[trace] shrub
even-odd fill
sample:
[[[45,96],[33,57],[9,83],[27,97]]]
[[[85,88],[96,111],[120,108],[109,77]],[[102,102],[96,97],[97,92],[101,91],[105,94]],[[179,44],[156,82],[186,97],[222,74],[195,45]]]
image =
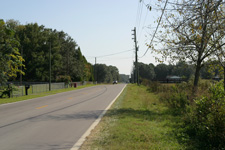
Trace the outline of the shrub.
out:
[[[62,75],[58,76],[57,75],[56,81],[59,82],[65,82],[66,85],[70,83],[72,81],[70,76]]]
[[[154,81],[149,83],[149,88],[147,89],[151,92],[158,92],[161,85],[159,82]]]
[[[160,100],[164,102],[166,102],[166,103],[169,107],[174,109],[177,110],[185,110],[185,108],[188,103],[188,99],[187,94],[185,90],[187,88],[185,88],[181,86],[187,86],[185,85],[184,85],[185,83],[184,84],[179,84],[168,87],[166,88],[168,89],[164,90],[166,92],[162,92],[158,95],[160,95]]]
[[[140,80],[141,84],[147,87],[151,84],[151,81],[147,79],[141,78]]]
[[[206,96],[203,97],[196,100],[195,99],[196,105],[191,108],[189,113],[186,115],[185,120],[185,132],[191,137],[191,141],[192,141],[202,149],[225,149],[225,99],[225,95],[222,82],[219,83],[210,88],[209,93],[211,94],[210,97]]]

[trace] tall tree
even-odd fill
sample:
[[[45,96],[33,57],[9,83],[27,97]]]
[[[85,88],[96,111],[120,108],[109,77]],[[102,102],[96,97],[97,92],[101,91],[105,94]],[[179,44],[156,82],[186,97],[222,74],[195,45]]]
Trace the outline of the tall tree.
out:
[[[158,36],[159,41],[163,43],[167,48],[163,50],[162,49],[158,50],[164,57],[170,56],[171,59],[188,60],[195,64],[196,70],[195,68],[194,90],[192,91],[196,92],[200,75],[200,70],[203,66],[206,60],[216,52],[218,47],[215,49],[215,40],[213,40],[213,37],[220,28],[220,24],[216,23],[218,19],[225,19],[223,18],[218,18],[217,13],[224,8],[220,6],[225,3],[221,0],[183,0],[179,1],[169,2],[170,5],[167,10],[164,21],[162,25],[165,29],[163,35]]]
[[[110,83],[114,80],[119,80],[119,72],[117,68],[118,67],[112,66],[107,66],[104,64],[96,64],[95,69],[96,67],[97,77],[97,82],[102,83]]]
[[[25,74],[21,71],[20,67],[23,66],[22,62],[24,61],[19,52],[19,43],[16,39],[15,37],[15,33],[13,30],[6,26],[5,22],[2,20],[0,20],[0,84],[4,84],[9,78],[16,77],[18,72]]]
[[[15,47],[20,48],[20,52],[23,53],[24,63],[27,68],[23,69],[26,74],[23,78],[23,80],[28,81],[39,81],[43,82],[49,81],[50,65],[51,63],[51,81],[62,80],[59,78],[64,78],[71,79],[74,81],[93,80],[93,75],[92,64],[88,63],[86,59],[82,54],[80,49],[75,41],[67,34],[62,31],[58,32],[58,31],[46,28],[42,25],[38,25],[37,23],[33,23],[25,25],[20,25],[18,21],[12,20],[8,20],[6,25],[2,26],[2,31],[0,36],[4,36],[7,35],[5,31],[8,33],[13,33],[13,35],[10,40],[6,40],[1,43],[1,49],[11,46],[10,44],[4,44],[10,41],[14,41],[14,46],[16,45],[15,43],[16,39],[21,44]],[[9,32],[8,32],[8,28],[14,28]]]
[[[147,64],[142,63],[138,63],[139,69],[139,74],[140,78],[151,80],[155,78],[155,76],[154,65],[152,64],[147,65]]]
[[[173,66],[172,70],[171,75],[174,75],[186,78],[187,79],[189,79],[191,76],[192,75],[194,74],[194,68],[193,70],[194,66],[193,65],[189,65],[185,62],[184,61],[181,61],[177,62],[175,66]]]
[[[158,64],[155,68],[156,79],[159,80],[165,80],[167,75],[170,75],[169,68],[166,64]]]

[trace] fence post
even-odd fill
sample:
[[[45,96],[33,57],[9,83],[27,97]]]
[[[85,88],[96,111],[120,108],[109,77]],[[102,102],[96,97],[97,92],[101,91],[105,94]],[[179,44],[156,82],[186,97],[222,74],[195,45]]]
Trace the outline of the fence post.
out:
[[[13,97],[13,87],[11,91],[12,95],[12,99]]]

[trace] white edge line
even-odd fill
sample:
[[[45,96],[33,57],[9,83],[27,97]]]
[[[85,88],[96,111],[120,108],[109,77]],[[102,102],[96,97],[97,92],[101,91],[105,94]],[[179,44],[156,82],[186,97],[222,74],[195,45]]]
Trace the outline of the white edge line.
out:
[[[104,116],[107,111],[116,100],[120,95],[123,91],[125,89],[126,85],[125,85],[121,91],[115,98],[108,106],[101,114],[92,124],[88,129],[81,137],[74,145],[70,150],[79,150],[79,149],[82,145],[86,139],[86,137],[90,135],[91,132],[97,125],[101,120],[103,116]]]

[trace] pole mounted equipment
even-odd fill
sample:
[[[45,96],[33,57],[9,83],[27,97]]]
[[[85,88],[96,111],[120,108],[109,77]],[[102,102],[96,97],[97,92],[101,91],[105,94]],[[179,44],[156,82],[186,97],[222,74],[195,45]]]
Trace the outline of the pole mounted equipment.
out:
[[[136,32],[136,28],[135,26],[133,31],[132,29],[133,34],[131,34],[135,37],[131,39],[135,40],[134,41],[135,45],[135,71],[134,75],[135,73],[135,78],[134,83],[137,83],[139,86],[139,76],[138,69],[139,71],[138,66],[138,53],[137,55],[138,48],[137,43]]]

